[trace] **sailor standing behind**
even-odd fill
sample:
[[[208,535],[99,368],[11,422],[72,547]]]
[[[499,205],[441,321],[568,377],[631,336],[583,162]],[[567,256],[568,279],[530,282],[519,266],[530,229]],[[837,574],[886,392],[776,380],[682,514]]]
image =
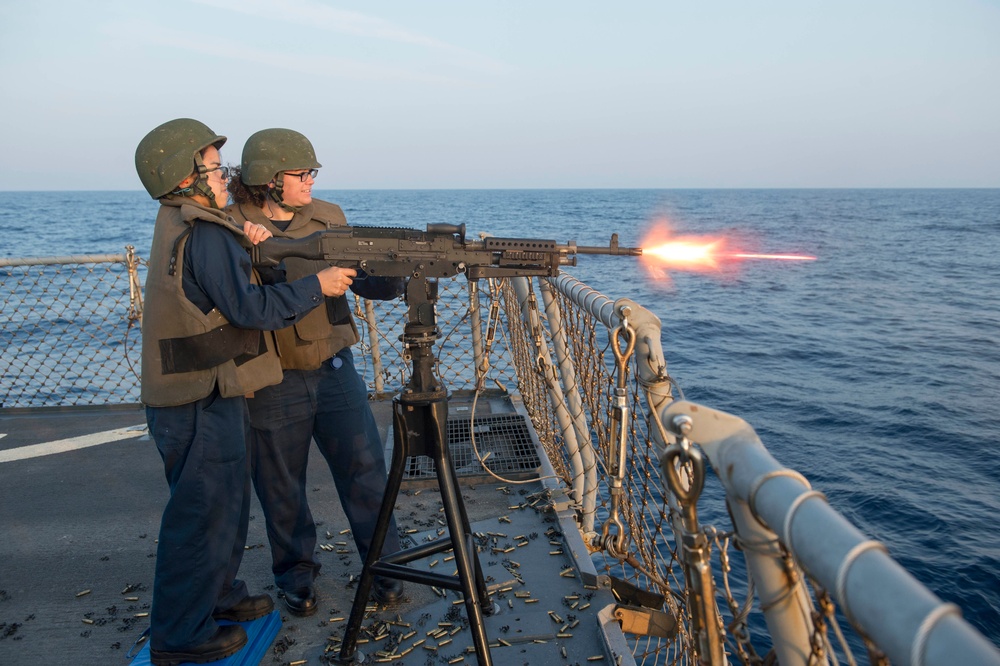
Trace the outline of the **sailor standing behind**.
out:
[[[261,287],[252,272],[246,248],[270,235],[255,225],[240,226],[219,209],[226,204],[228,168],[222,167],[219,149],[227,140],[198,121],[186,118],[169,121],[151,131],[140,141],[135,158],[138,175],[149,195],[160,202],[149,261],[143,324],[142,393],[149,429],[162,459],[171,494],[163,513],[158,544],[151,616],[151,663],[160,666],[218,661],[240,650],[248,639],[240,625],[219,626],[217,620],[248,621],[271,613],[274,601],[266,594],[250,596],[244,582],[236,579],[247,535],[249,499],[248,425],[245,395],[282,379],[270,331],[291,324],[323,302],[325,296],[343,295],[349,283],[339,271],[327,271],[287,284]]]
[[[288,610],[297,615],[310,615],[318,609],[313,583],[321,567],[314,554],[317,539],[316,526],[307,501],[306,474],[310,444],[314,439],[330,470],[363,563],[374,533],[387,479],[383,448],[368,400],[366,385],[355,369],[351,347],[359,338],[346,297],[327,298],[325,308],[319,308],[291,326],[275,332],[284,380],[259,392],[248,402],[252,432],[253,483],[265,515],[272,556],[272,571]],[[245,142],[240,169],[229,183],[235,204],[228,210],[234,217],[263,225],[276,237],[299,238],[347,223],[340,206],[311,197],[319,166],[312,144],[304,135],[290,129],[272,128],[256,132]],[[350,289],[364,298],[384,300],[400,296],[406,286],[403,278],[367,277],[354,281]],[[325,262],[290,257],[283,261],[283,270],[261,275],[265,281],[302,278],[328,266]],[[375,598],[390,603],[402,598],[403,586],[397,579],[375,577]],[[401,549],[395,521],[389,527],[382,553],[391,553]]]

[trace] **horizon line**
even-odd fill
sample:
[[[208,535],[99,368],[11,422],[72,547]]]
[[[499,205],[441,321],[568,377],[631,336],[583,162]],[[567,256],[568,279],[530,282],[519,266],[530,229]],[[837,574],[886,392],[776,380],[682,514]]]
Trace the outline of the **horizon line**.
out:
[[[1000,190],[1000,185],[993,186],[699,186],[677,187],[614,187],[610,186],[590,187],[364,187],[342,188],[313,188],[318,192],[403,191],[585,191],[669,191],[702,190],[740,191],[757,190],[788,190],[799,191],[822,190]],[[82,192],[135,193],[146,193],[141,188],[131,189],[0,189],[1,194]]]

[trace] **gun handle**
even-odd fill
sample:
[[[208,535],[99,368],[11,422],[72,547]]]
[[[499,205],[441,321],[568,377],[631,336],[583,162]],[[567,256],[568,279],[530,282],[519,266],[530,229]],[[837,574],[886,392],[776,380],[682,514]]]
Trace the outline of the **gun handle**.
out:
[[[434,234],[457,234],[459,241],[464,243],[466,234],[466,225],[463,223],[458,224],[438,223],[429,223],[427,226],[427,232]]]

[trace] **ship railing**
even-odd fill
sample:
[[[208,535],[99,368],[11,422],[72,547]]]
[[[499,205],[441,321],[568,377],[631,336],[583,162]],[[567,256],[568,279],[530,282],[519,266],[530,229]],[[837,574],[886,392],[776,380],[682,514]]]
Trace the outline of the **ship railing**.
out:
[[[641,587],[663,593],[664,609],[678,621],[675,636],[650,631],[629,637],[636,663],[779,663],[784,665],[856,662],[854,651],[865,651],[871,664],[1000,664],[1000,650],[962,618],[958,607],[943,602],[893,560],[882,544],[866,538],[799,474],[778,464],[743,419],[675,397],[661,346],[660,322],[654,315],[629,299],[611,300],[568,275],[539,282],[545,312],[538,311],[529,281],[516,282],[507,293],[511,318],[520,313],[522,328],[508,321],[512,338],[523,338],[529,364],[519,363],[519,388],[539,431],[562,435],[566,458],[592,446],[600,470],[595,494],[589,468],[566,481],[572,492],[582,485],[578,507],[580,527],[598,565],[609,577],[620,576]],[[626,500],[615,506],[616,421],[628,429]],[[771,649],[765,657],[758,656],[747,618],[754,600],[762,610]],[[622,422],[618,376],[629,373],[626,419]],[[706,458],[723,487],[703,490]],[[747,585],[747,596],[740,603],[731,590],[738,579]],[[634,343],[627,368],[620,357],[625,338]],[[617,538],[616,514],[624,517],[628,538]],[[597,525],[591,522],[589,498],[596,495],[598,502]],[[728,552],[734,543],[744,555],[742,564]],[[578,413],[576,394],[584,395],[585,415]],[[536,377],[559,369],[560,381]],[[728,615],[726,620],[715,601],[720,597]],[[542,320],[547,344],[538,340]],[[728,532],[714,525],[730,524]]]
[[[963,618],[957,606],[943,602],[891,558],[884,544],[867,538],[827,503],[825,496],[812,488],[804,476],[779,464],[764,447],[754,430],[738,417],[686,401],[678,401],[661,408],[658,421],[673,425],[675,440],[696,443],[711,462],[726,491],[727,500],[740,540],[757,546],[744,549],[780,664],[812,664],[828,647],[809,648],[817,617],[805,581],[824,596],[831,593],[851,625],[858,628],[894,664],[1000,664],[1000,652]]]
[[[81,255],[31,258],[0,258],[0,276],[3,286],[3,316],[0,322],[0,408],[27,408],[138,403],[141,301],[140,260],[129,245],[124,254]]]
[[[616,607],[601,611],[602,621],[622,626],[634,661],[641,664],[745,663],[766,664],[856,663],[852,651],[867,651],[870,663],[956,664],[1000,664],[1000,653],[949,604],[945,604],[896,564],[881,545],[864,537],[797,473],[776,463],[749,425],[734,416],[688,402],[666,371],[659,319],[629,299],[611,300],[567,275],[548,280],[441,281],[438,313],[442,328],[437,348],[440,374],[452,391],[517,390],[557,477],[550,499],[555,510],[572,515],[592,556],[579,569],[624,596]],[[4,289],[0,383],[4,408],[127,403],[138,403],[142,262],[129,247],[125,254],[0,260]],[[374,397],[390,395],[406,382],[410,364],[399,339],[405,318],[404,303],[355,300],[355,314],[362,337],[356,359]],[[721,482],[703,487],[706,458]],[[750,617],[755,603],[763,610],[763,622]]]

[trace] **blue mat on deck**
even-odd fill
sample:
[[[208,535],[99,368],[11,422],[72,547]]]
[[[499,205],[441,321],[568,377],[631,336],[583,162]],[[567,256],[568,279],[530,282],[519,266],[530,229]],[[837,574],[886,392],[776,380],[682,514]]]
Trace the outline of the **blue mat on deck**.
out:
[[[239,623],[245,630],[248,636],[248,642],[240,651],[229,657],[212,663],[219,666],[256,666],[262,662],[268,650],[278,633],[282,625],[279,611],[275,610],[268,615],[253,621]],[[150,649],[148,640],[139,653],[131,663],[131,666],[151,666]],[[224,621],[218,624],[233,624]]]

